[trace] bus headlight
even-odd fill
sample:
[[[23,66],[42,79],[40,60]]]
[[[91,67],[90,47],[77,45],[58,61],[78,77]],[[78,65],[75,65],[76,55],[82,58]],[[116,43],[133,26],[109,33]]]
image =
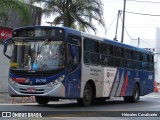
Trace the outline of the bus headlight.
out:
[[[13,80],[11,80],[13,79],[9,77],[8,79],[9,83],[12,83],[10,84],[15,85],[17,83]]]
[[[51,87],[60,83],[64,80],[65,76],[66,75],[63,75],[61,76],[54,81],[47,84],[50,88]]]

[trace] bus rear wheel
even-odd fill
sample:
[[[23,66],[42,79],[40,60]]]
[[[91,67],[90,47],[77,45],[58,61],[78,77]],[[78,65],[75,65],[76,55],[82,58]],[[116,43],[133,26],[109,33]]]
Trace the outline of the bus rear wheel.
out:
[[[87,106],[91,105],[91,104],[93,101],[93,92],[90,84],[86,84],[83,94],[83,98],[77,100],[78,104],[82,105],[83,106]]]
[[[35,96],[35,99],[38,104],[45,105],[49,102],[49,98],[47,97]]]
[[[140,90],[138,84],[135,84],[133,91],[133,95],[131,96],[127,96],[123,97],[125,102],[129,102],[134,103],[138,102],[140,94]]]

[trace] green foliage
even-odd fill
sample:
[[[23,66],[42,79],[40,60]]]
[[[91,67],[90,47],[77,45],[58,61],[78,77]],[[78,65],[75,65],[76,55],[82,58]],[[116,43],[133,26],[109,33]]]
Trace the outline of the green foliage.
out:
[[[0,18],[6,20],[5,22],[7,22],[8,18],[7,14],[7,10],[12,10],[14,12],[18,12],[18,13],[21,18],[23,26],[24,25],[29,25],[31,22],[31,15],[28,7],[24,2],[23,0],[19,1],[21,0],[0,0],[0,16],[1,16]]]
[[[4,26],[8,25],[7,24],[8,19],[8,15],[3,11],[0,11],[0,20],[3,20],[4,22]]]
[[[34,0],[32,1],[38,3],[42,6],[44,14],[48,17],[54,14],[55,18],[53,21],[54,25],[58,25],[60,24],[64,26],[69,27],[75,28],[84,31],[88,30],[91,28],[96,34],[96,29],[94,25],[95,21],[96,21],[105,28],[105,25],[103,17],[103,5],[101,1],[102,0]]]

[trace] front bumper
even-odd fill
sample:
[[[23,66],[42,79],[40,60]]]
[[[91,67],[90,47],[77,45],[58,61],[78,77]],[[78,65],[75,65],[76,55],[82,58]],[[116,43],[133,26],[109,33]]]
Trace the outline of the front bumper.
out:
[[[46,84],[47,85],[22,85],[18,83],[12,84],[14,83],[9,82],[8,89],[10,96],[43,96],[54,97],[58,97],[62,98],[65,97],[65,88],[63,84],[61,83],[56,84],[58,85],[54,85],[50,87]]]

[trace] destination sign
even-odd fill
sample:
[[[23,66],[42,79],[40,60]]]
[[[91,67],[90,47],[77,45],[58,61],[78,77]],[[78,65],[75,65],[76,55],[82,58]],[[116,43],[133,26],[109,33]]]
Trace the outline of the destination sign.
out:
[[[12,35],[14,36],[12,37],[64,37],[64,30],[61,28],[55,28],[41,27],[32,27],[30,28],[23,28],[14,30]]]

